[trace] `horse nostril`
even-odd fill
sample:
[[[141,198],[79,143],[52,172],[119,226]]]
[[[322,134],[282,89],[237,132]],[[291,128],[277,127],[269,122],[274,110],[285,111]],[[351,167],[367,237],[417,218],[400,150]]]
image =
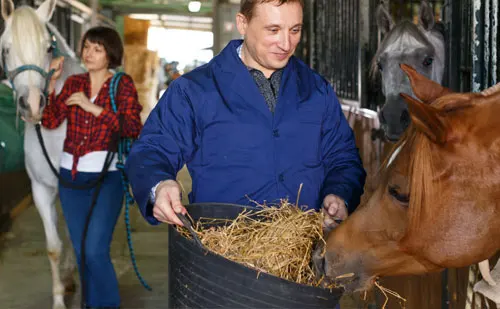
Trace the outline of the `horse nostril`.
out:
[[[47,103],[45,97],[42,95],[40,95],[40,108],[41,108],[45,107],[46,103]]]
[[[19,99],[19,106],[24,109],[28,108],[28,105],[25,99],[23,99],[25,98],[21,96]]]
[[[315,245],[315,249],[312,253],[312,263],[313,271],[315,275],[318,279],[324,276],[325,274],[325,258],[323,252],[325,244],[321,242],[319,242]]]
[[[385,118],[384,116],[384,112],[383,110],[379,112],[379,120],[382,124],[386,124],[387,123]]]
[[[410,123],[410,117],[409,112],[405,109],[402,113],[400,119],[401,124],[406,128]]]

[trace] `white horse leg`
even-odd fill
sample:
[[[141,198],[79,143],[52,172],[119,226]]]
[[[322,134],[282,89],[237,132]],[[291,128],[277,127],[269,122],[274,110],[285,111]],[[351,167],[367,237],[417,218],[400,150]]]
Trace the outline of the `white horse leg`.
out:
[[[496,282],[494,280],[491,276],[490,272],[489,261],[490,260],[486,259],[478,264],[479,265],[479,269],[484,280],[485,281],[490,285],[492,286],[496,286]]]
[[[62,283],[59,269],[62,245],[57,229],[57,215],[54,203],[57,190],[37,183],[33,181],[32,186],[32,192],[34,201],[42,220],[45,232],[47,243],[47,247],[48,255],[51,267],[53,287],[53,309],[65,309],[64,298],[65,289]]]
[[[66,237],[68,240],[68,245],[63,247],[63,259],[62,264],[63,280],[66,291],[70,292],[74,292],[76,288],[76,283],[74,279],[74,274],[77,268],[77,265],[73,247],[72,247],[68,229],[66,224],[64,228]]]

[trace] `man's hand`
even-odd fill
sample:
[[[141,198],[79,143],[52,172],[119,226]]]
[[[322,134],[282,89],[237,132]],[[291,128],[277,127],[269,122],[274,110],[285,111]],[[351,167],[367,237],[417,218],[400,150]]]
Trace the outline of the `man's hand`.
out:
[[[323,207],[322,212],[323,210],[324,216],[323,227],[328,230],[333,229],[340,224],[335,221],[342,221],[346,219],[348,215],[348,211],[343,199],[333,194],[328,194],[325,198],[323,202]]]
[[[179,184],[173,180],[167,180],[160,183],[156,189],[155,196],[155,203],[153,209],[153,214],[155,218],[161,222],[183,226],[183,225],[179,218],[177,217],[176,213],[181,213],[186,214],[187,210],[183,206],[181,202],[181,192]]]

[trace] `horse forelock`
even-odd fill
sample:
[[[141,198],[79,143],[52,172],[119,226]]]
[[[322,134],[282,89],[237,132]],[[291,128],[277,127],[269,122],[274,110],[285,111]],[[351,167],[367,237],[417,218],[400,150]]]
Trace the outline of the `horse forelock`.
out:
[[[50,23],[45,24],[50,30],[55,37],[57,42],[57,47],[59,51],[67,55],[68,57],[75,58],[76,56],[75,52],[74,52],[60,33],[55,26]]]
[[[408,173],[410,190],[409,195],[410,200],[408,210],[408,219],[407,236],[420,232],[420,225],[425,218],[430,219],[425,216],[431,212],[436,194],[439,190],[439,181],[436,176],[432,152],[432,141],[423,133],[415,129],[413,133],[412,143],[410,151],[411,155],[408,163]]]
[[[429,202],[433,200],[440,184],[436,183],[435,170],[432,158],[432,143],[424,134],[420,132],[412,125],[410,125],[403,136],[395,145],[387,157],[382,165],[381,175],[387,175],[382,181],[386,184],[378,187],[385,191],[390,179],[391,171],[396,165],[404,167],[407,172],[406,177],[408,177],[410,200],[408,208],[408,219],[407,236],[412,233],[418,231],[422,218],[423,213],[428,213],[428,210],[423,207],[432,207]]]
[[[45,24],[41,22],[36,12],[30,7],[20,7],[12,13],[12,21],[10,29],[10,34],[12,37],[12,44],[10,53],[14,53],[20,60],[22,64],[33,64],[42,67],[45,65],[47,46],[44,45],[48,42],[48,32],[45,27]]]

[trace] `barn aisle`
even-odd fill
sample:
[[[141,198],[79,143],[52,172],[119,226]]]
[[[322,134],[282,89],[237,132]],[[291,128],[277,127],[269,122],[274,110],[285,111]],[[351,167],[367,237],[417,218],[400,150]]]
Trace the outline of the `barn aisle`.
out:
[[[11,232],[5,241],[3,250],[0,254],[0,309],[14,309],[23,308],[29,309],[52,308],[50,267],[45,248],[45,238],[41,221],[36,208],[32,205],[21,213],[19,217],[14,221]],[[133,225],[133,242],[137,257],[140,272],[153,289],[152,293],[145,290],[138,281],[132,268],[127,247],[124,221],[122,215],[116,228],[112,248],[112,257],[119,279],[123,308],[166,308],[167,268],[167,226],[151,227],[143,220],[135,207],[132,211]],[[67,295],[66,302],[68,308],[79,308],[80,295],[78,284],[76,293]],[[59,230],[63,231],[62,213],[59,213]],[[79,280],[76,274],[75,279]]]
[[[45,237],[41,220],[35,207],[31,205],[19,214],[13,223],[11,231],[4,239],[3,247],[0,251],[0,309],[29,309],[52,308],[52,285],[50,267],[45,248]],[[118,275],[122,300],[122,309],[162,309],[167,308],[167,264],[168,250],[167,237],[168,229],[166,225],[153,227],[147,224],[138,211],[134,206],[131,210],[131,221],[133,229],[133,243],[140,272],[153,289],[151,293],[141,286],[132,268],[128,251],[123,213],[116,227],[111,252],[113,262]],[[357,295],[349,296],[345,295],[341,301],[341,309],[353,309],[362,308],[375,309],[374,305],[364,305]],[[185,168],[178,174],[178,180],[185,190],[184,199],[191,190],[191,180]],[[80,303],[79,284],[75,293],[66,294],[66,304],[68,308],[77,309]],[[64,233],[63,217],[59,207],[58,212],[59,217],[58,224],[65,245],[67,245]],[[78,280],[77,273],[74,278]],[[183,202],[188,203],[185,198]]]

